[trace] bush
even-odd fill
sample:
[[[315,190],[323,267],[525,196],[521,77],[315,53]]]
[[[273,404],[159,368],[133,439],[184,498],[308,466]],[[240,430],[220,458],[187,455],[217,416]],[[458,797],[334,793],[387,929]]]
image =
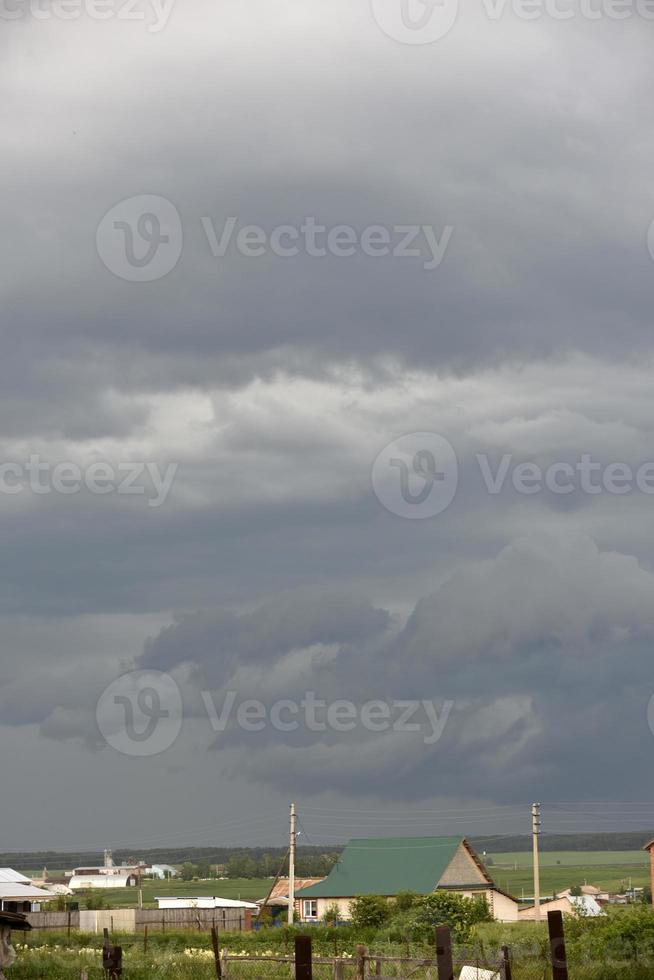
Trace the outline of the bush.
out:
[[[105,894],[99,890],[91,890],[87,893],[86,902],[86,908],[90,910],[101,910],[107,907],[107,899]]]
[[[417,900],[411,911],[410,930],[414,938],[419,941],[433,941],[435,928],[440,925],[449,925],[457,942],[465,941],[469,938],[472,926],[480,923],[493,921],[488,904],[485,897],[467,898],[454,892],[438,891]]]
[[[340,918],[339,906],[335,903],[331,903],[327,908],[324,915],[323,920],[326,925],[336,925]]]
[[[353,925],[357,928],[378,928],[387,921],[391,913],[390,905],[383,897],[375,895],[365,895],[356,898],[350,904],[349,908]]]
[[[404,912],[412,908],[419,898],[418,894],[412,891],[407,890],[407,891],[398,892],[395,899],[394,908],[398,912]]]

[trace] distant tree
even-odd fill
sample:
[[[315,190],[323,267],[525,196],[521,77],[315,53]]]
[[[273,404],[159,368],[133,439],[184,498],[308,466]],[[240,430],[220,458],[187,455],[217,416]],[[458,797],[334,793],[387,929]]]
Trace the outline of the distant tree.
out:
[[[581,885],[577,884],[571,887],[570,892],[571,896],[576,897],[581,897],[583,893]]]
[[[86,908],[89,910],[101,910],[107,907],[106,895],[99,890],[91,889],[86,896]]]
[[[389,904],[383,897],[375,895],[364,895],[356,898],[348,905],[353,924],[358,928],[379,927],[385,923],[389,917],[391,910]]]
[[[197,877],[197,866],[189,862],[185,862],[182,868],[181,876],[183,881],[190,881]]]

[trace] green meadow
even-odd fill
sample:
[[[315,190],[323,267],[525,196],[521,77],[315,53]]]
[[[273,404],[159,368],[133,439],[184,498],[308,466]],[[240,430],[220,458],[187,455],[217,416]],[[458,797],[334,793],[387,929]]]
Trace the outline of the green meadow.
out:
[[[587,883],[616,893],[630,886],[643,887],[650,883],[649,858],[645,851],[599,851],[595,852],[575,851],[545,851],[540,853],[541,875],[541,890],[543,895],[553,894],[572,886]],[[531,852],[487,853],[491,861],[489,871],[497,884],[519,898],[533,894],[532,857]]]

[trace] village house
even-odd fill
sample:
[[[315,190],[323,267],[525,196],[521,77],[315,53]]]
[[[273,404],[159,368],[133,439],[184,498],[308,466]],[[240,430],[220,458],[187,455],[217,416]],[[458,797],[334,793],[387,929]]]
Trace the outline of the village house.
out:
[[[50,901],[55,897],[52,892],[34,886],[30,879],[10,868],[0,868],[0,911],[12,913],[26,913],[39,910],[42,903]]]
[[[339,860],[325,880],[296,892],[296,910],[302,922],[319,922],[330,907],[337,907],[341,920],[350,919],[350,904],[357,896],[375,894],[391,900],[400,892],[412,891],[420,895],[427,895],[439,890],[451,891],[468,898],[485,897],[494,919],[508,923],[518,920],[518,900],[495,886],[483,864],[466,839],[458,837],[355,839],[346,846]]]
[[[263,909],[265,907],[270,910],[273,919],[277,919],[287,914],[289,899],[289,879],[285,877],[277,880],[274,885],[268,896],[258,901],[259,907]],[[299,891],[308,887],[322,882],[324,878],[295,878],[295,887],[296,895]]]

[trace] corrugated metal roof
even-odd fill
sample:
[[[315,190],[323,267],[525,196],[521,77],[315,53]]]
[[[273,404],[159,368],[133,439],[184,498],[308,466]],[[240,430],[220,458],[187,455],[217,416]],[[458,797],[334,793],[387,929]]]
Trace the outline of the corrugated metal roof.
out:
[[[26,884],[30,884],[30,879],[27,877],[10,868],[0,868],[0,882],[21,882]]]
[[[52,899],[55,897],[53,893],[33,886],[20,883],[4,882],[0,882],[0,899],[5,900],[11,900],[13,899],[38,901],[39,899],[46,900]]]
[[[324,881],[297,892],[297,897],[305,898],[330,897],[346,897],[369,894],[391,896],[405,890],[410,890],[423,895],[433,892],[463,841],[462,837],[431,837],[427,838],[402,838],[354,839],[346,846],[338,862]]]

